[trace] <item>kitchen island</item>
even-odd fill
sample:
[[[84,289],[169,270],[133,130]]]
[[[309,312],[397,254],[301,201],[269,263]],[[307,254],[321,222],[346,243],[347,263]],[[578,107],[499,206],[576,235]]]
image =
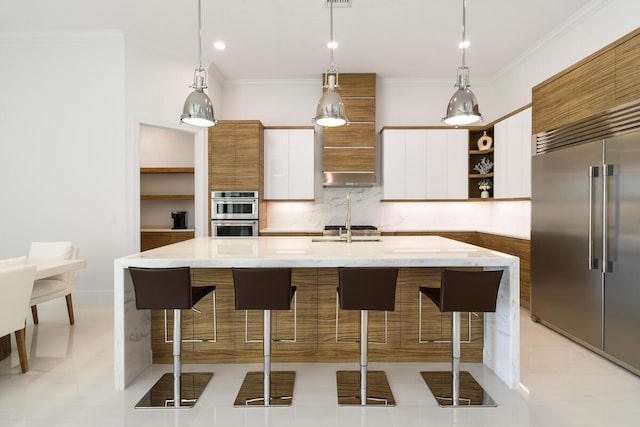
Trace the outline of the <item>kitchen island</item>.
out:
[[[377,241],[355,241],[349,244],[335,241],[317,241],[311,237],[204,238],[197,238],[117,259],[114,263],[114,305],[115,387],[121,390],[152,363],[151,315],[145,310],[136,310],[132,284],[127,268],[131,266],[144,267],[167,267],[188,266],[197,271],[225,272],[234,267],[290,267],[294,269],[319,269],[316,271],[331,271],[338,267],[395,267],[415,271],[438,271],[442,268],[471,268],[500,269],[505,271],[499,290],[496,312],[484,314],[482,361],[509,387],[515,389],[519,384],[519,258],[438,236],[386,236]],[[304,306],[298,309],[304,312]]]

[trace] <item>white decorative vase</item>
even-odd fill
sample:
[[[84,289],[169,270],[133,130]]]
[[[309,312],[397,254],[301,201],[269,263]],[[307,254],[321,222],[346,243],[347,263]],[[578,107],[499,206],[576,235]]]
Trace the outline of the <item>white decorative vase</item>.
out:
[[[477,141],[478,150],[483,151],[491,149],[493,140],[492,137],[488,136],[486,131],[483,131],[483,134]]]
[[[481,198],[489,198],[489,191],[485,190],[484,189],[481,193]]]

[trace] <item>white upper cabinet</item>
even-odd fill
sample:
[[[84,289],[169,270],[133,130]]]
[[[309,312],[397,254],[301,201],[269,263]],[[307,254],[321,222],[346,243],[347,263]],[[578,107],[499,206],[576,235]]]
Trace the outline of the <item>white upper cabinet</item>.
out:
[[[383,198],[403,200],[447,199],[467,199],[467,168],[468,132],[464,130],[432,129],[389,129],[383,131],[382,137],[383,143]]]
[[[314,200],[314,129],[265,129],[264,134],[264,198],[274,200]]]
[[[531,115],[531,107],[496,124],[494,128],[494,143],[495,147],[494,156],[495,161],[494,188],[494,198],[515,198],[531,196],[531,134],[532,130]]]

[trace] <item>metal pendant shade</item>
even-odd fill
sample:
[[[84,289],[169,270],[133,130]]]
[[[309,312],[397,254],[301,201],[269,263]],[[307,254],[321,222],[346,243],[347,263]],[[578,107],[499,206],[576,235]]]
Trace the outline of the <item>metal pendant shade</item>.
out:
[[[335,127],[345,125],[347,121],[344,104],[339,94],[335,90],[335,75],[328,75],[327,78],[328,82],[326,86],[327,88],[320,99],[316,110],[315,121],[318,125],[326,127]]]
[[[465,64],[466,34],[466,0],[463,0],[462,51],[462,66],[458,68],[456,83],[457,90],[451,98],[448,104],[446,114],[442,120],[445,124],[452,125],[468,125],[482,120],[482,116],[479,111],[479,107],[476,97],[470,89],[469,69]]]
[[[347,124],[348,120],[346,116],[345,107],[341,97],[335,90],[339,87],[338,78],[338,73],[335,67],[333,57],[333,51],[334,47],[330,47],[330,56],[331,64],[329,69],[324,74],[323,88],[326,89],[318,103],[315,116],[313,122],[324,127],[337,127]],[[330,0],[330,40],[333,45],[334,41],[333,36],[333,0]]]
[[[194,72],[194,82],[191,87],[195,90],[186,98],[183,108],[183,112],[180,118],[181,122],[195,126],[204,127],[209,127],[214,126],[217,122],[214,116],[214,111],[212,103],[210,99],[204,92],[207,87],[206,71],[202,66],[201,29],[201,2],[198,0],[198,15],[199,47],[199,66]]]

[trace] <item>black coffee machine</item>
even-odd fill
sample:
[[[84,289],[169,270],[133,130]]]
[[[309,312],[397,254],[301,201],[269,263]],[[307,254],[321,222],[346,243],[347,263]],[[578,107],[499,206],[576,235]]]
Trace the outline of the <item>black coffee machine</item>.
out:
[[[187,211],[172,211],[171,215],[173,220],[173,225],[172,229],[186,229],[187,227]]]

